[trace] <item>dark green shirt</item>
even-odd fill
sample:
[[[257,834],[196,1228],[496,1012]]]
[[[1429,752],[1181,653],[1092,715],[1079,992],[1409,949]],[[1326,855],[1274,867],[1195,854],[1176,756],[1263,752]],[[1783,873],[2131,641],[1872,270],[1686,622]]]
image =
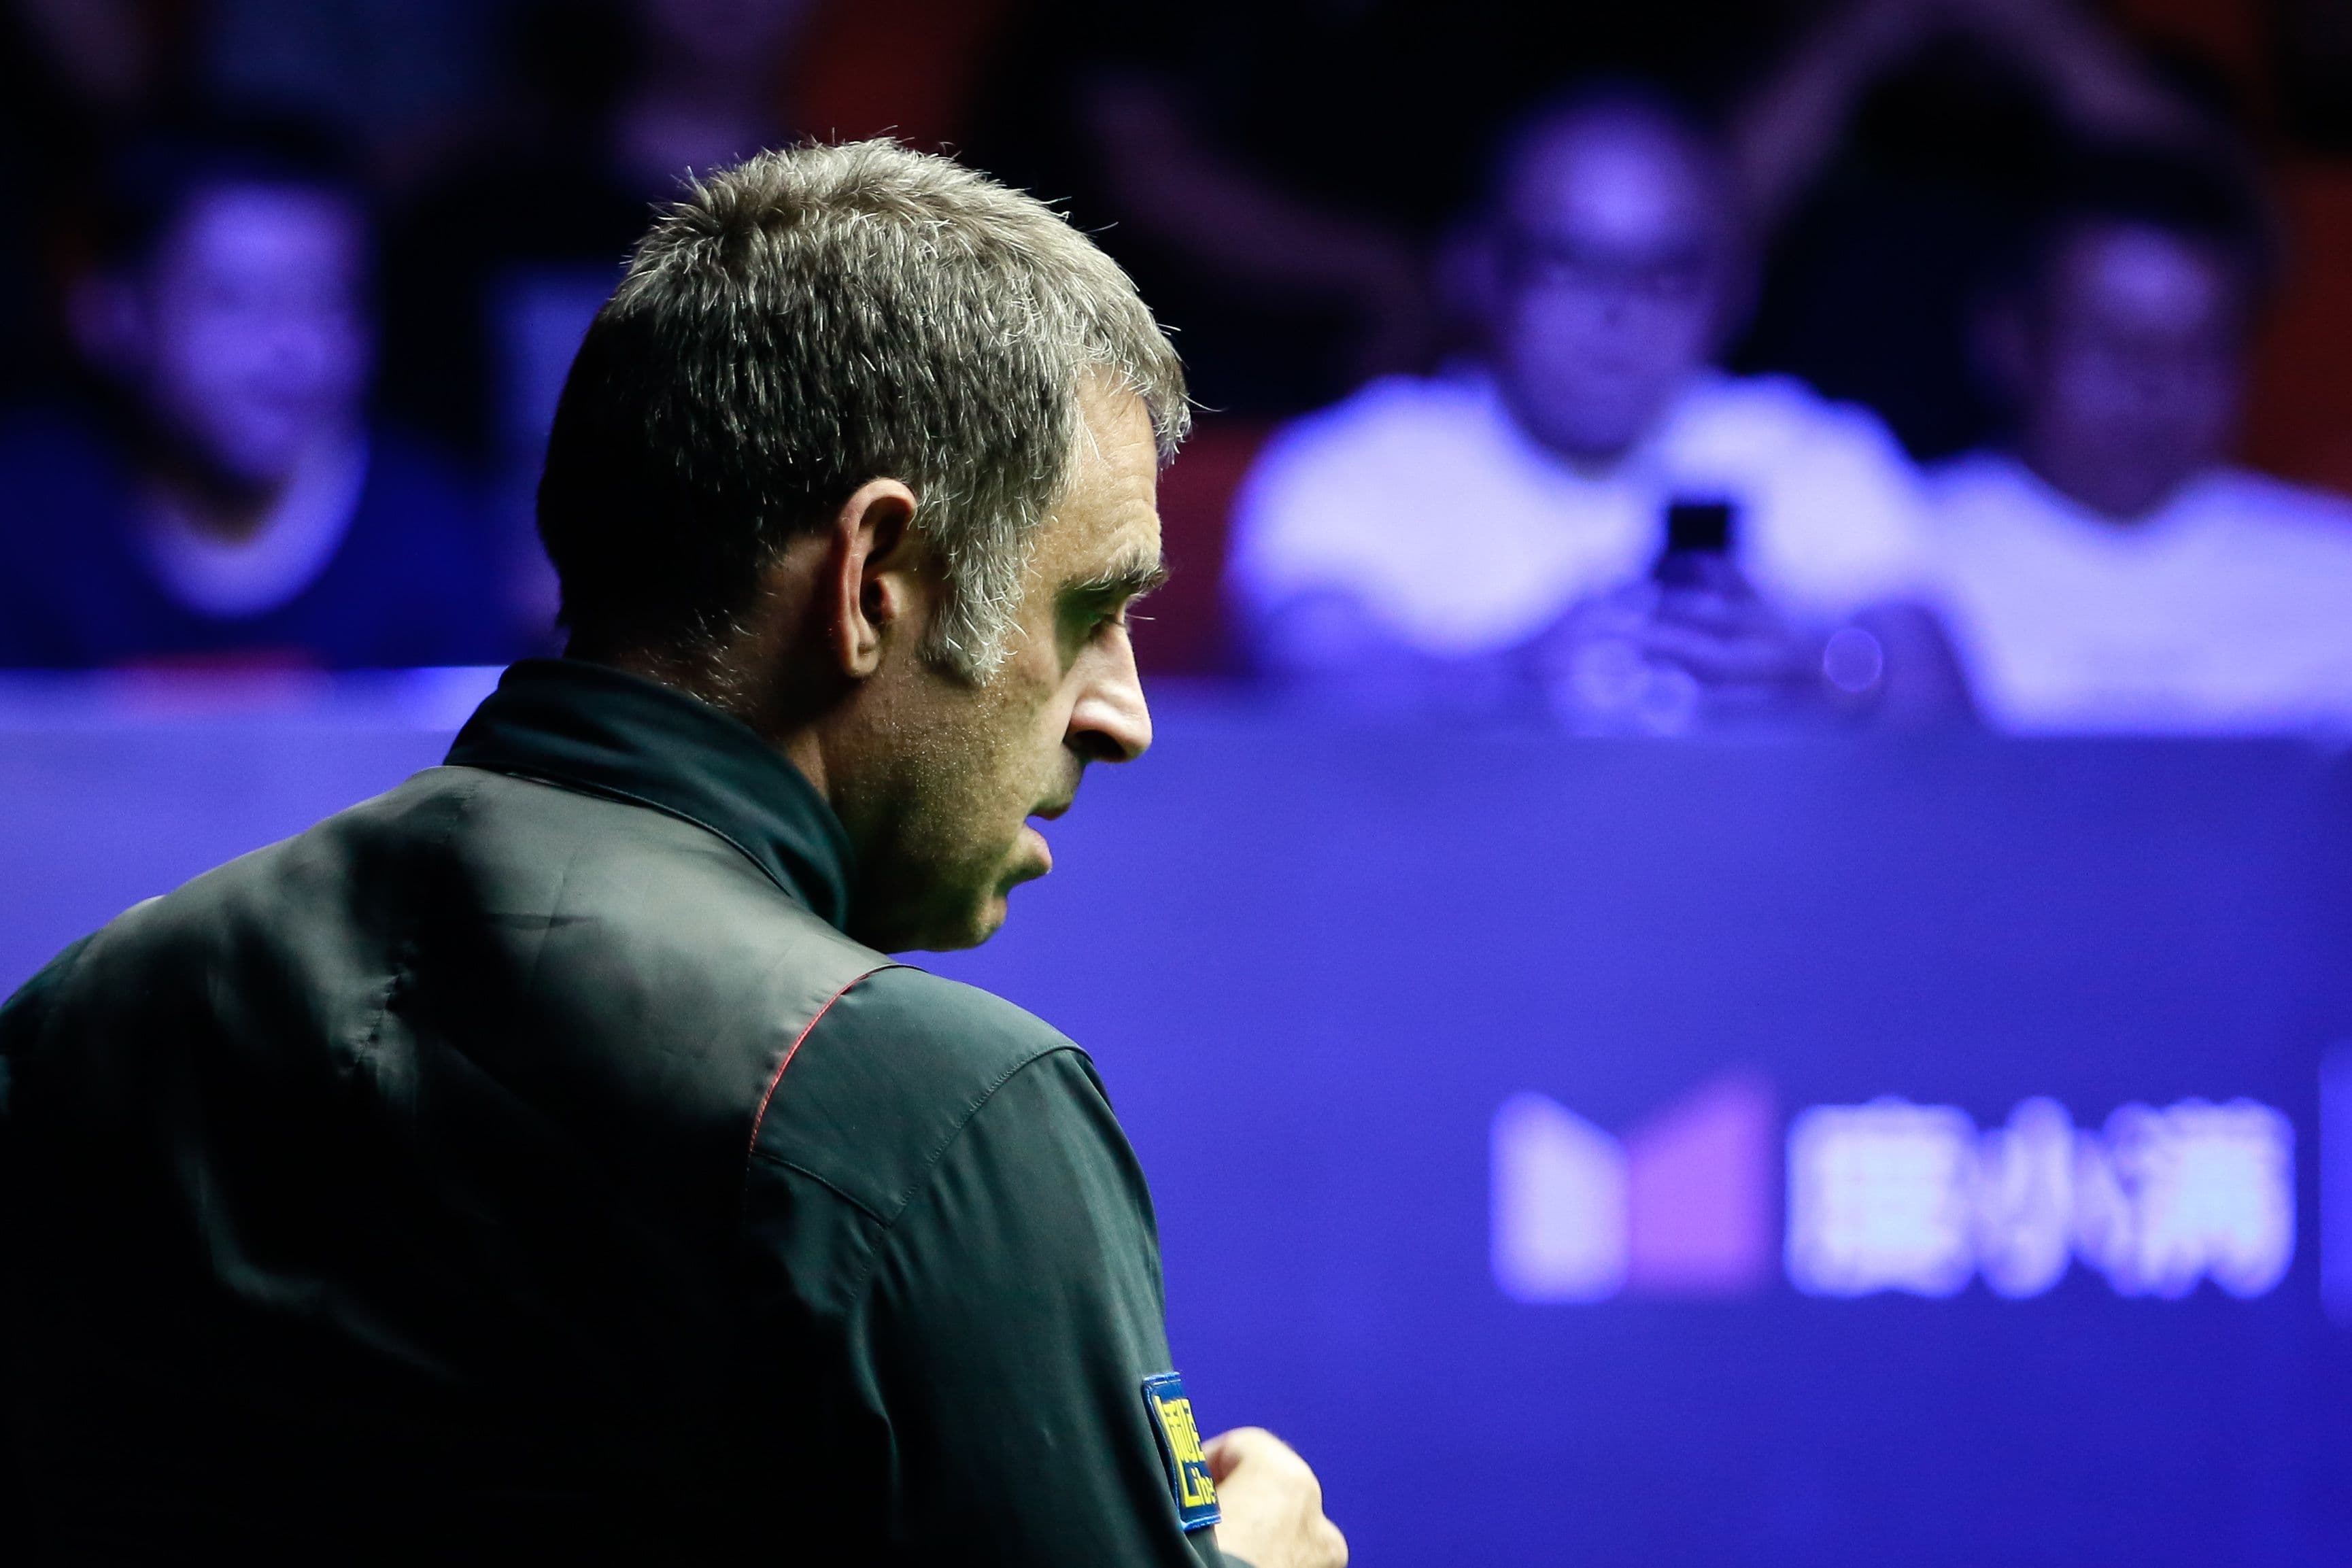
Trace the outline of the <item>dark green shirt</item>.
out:
[[[0,1197],[9,1466],[0,1549],[30,1529],[56,1557],[411,1552],[491,1559],[1192,1565],[1220,1561],[1169,1385],[1159,1258],[1147,1186],[1086,1055],[1039,1020],[987,994],[897,964],[845,938],[849,849],[836,819],[801,775],[744,726],[679,694],[591,664],[520,664],[459,735],[446,766],[134,909],[58,958],[0,1012]]]

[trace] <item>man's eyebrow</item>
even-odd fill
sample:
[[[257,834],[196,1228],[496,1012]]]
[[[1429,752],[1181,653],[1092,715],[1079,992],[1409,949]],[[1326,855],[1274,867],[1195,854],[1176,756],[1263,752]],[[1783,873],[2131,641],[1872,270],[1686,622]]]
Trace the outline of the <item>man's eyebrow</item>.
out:
[[[1171,574],[1163,559],[1139,558],[1069,585],[1065,591],[1066,597],[1109,602],[1128,601],[1149,594],[1165,584]]]

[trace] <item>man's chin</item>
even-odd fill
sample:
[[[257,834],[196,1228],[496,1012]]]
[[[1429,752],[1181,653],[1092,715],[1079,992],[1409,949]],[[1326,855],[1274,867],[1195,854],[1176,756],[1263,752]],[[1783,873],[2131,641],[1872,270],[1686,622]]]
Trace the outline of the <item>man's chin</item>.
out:
[[[996,888],[952,912],[940,910],[917,931],[901,932],[887,951],[950,952],[975,948],[988,942],[1004,926],[1009,915],[1008,894],[1013,887],[1044,875],[1042,868],[1006,877]]]
[[[1051,854],[1045,850],[1043,837],[1024,827],[1022,845],[993,890],[982,896],[971,911],[962,931],[953,939],[930,945],[935,952],[977,947],[995,936],[1009,918],[1009,895],[1013,888],[1050,874]]]
[[[946,952],[975,948],[993,937],[1009,918],[1008,896],[1013,888],[1048,875],[1052,861],[1041,836],[1025,826],[1020,839],[991,884],[975,889],[967,879],[959,889],[947,886],[949,878],[934,884],[932,895],[919,906],[899,905],[897,917],[868,923],[853,921],[852,936],[887,952]]]
[[[936,938],[922,944],[923,950],[937,952],[969,950],[983,944],[995,935],[1005,922],[1009,913],[1007,900],[1001,893],[989,898],[955,931],[944,931]]]

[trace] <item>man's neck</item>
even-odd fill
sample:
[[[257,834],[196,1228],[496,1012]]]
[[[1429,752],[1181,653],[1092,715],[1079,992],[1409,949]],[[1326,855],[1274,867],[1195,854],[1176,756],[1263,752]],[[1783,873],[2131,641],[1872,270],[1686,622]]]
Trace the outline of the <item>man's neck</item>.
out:
[[[793,712],[776,698],[772,682],[752,677],[761,663],[727,651],[698,655],[677,647],[626,647],[609,650],[586,647],[575,638],[565,656],[614,668],[672,689],[743,721],[795,766],[822,797],[830,798],[822,726],[807,714]]]

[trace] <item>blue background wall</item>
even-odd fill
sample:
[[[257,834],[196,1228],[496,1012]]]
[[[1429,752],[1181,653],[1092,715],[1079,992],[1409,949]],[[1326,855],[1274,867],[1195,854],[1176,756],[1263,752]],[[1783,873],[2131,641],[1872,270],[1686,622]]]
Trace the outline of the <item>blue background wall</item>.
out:
[[[930,961],[1030,1005],[1093,1049],[1159,1192],[1177,1355],[1207,1425],[1270,1424],[1309,1452],[1363,1563],[2320,1563],[2352,1551],[2352,1337],[2318,1309],[2315,1087],[2322,1048],[2352,1034],[2352,800],[2336,763],[2295,747],[2123,744],[1652,745],[1325,726],[1198,699],[1163,703],[1160,749],[1139,768],[1098,772],[1054,837],[1056,874],[1016,894],[1009,931],[987,950]],[[1732,1065],[1766,1073],[1782,1110],[1894,1093],[1998,1122],[2025,1096],[2052,1095],[2091,1126],[2124,1101],[2252,1096],[2296,1121],[2301,1233],[2287,1281],[2260,1299],[2124,1300],[2083,1268],[2036,1300],[1806,1299],[1780,1281],[1734,1300],[1528,1307],[1502,1297],[1486,1266],[1487,1123],[1507,1096],[1533,1089],[1619,1131]],[[467,694],[402,689],[206,715],[114,707],[100,719],[19,696],[0,724],[0,982],[123,905],[432,763]]]

